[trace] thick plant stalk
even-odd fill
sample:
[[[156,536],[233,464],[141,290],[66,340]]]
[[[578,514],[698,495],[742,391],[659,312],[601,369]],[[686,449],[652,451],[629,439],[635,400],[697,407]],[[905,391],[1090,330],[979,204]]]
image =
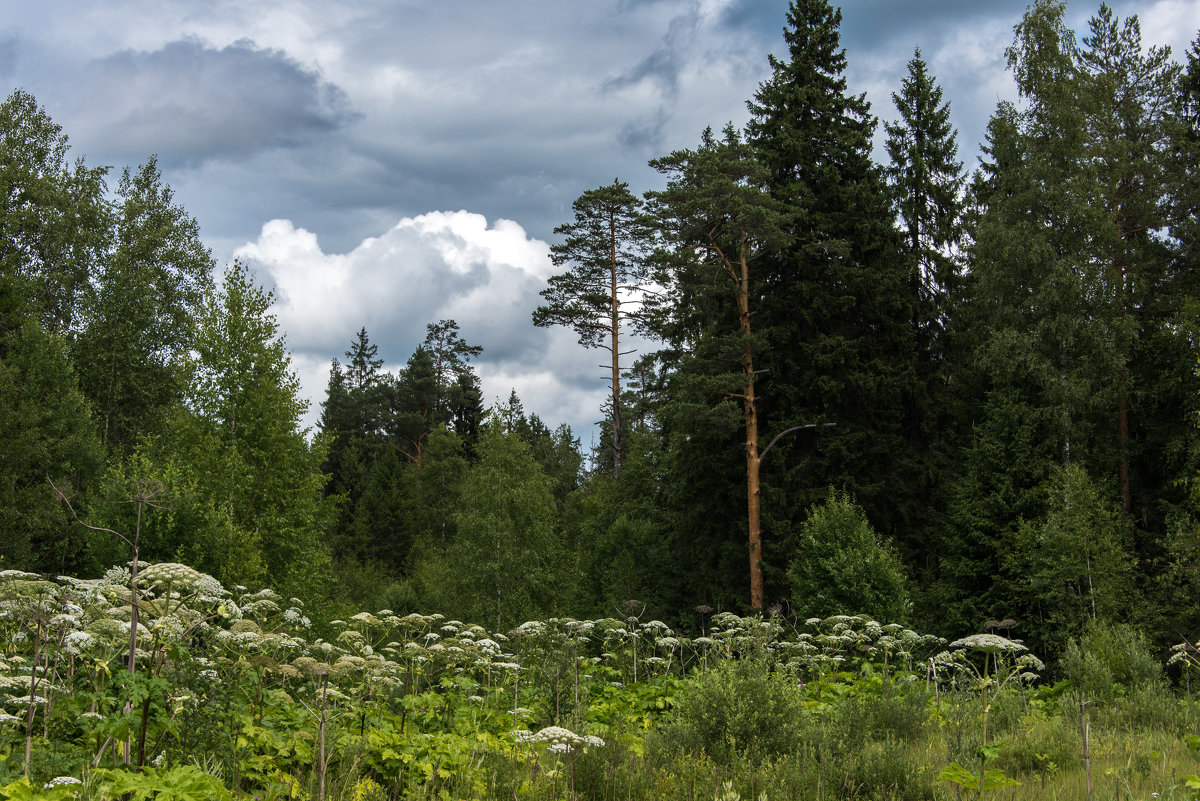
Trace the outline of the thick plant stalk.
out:
[[[41,653],[42,639],[41,619],[39,617],[34,636],[34,650],[31,662],[30,677],[30,698],[26,715],[26,733],[24,755],[24,776],[28,779],[32,753],[33,724],[36,708],[36,692],[38,684],[38,664]]]
[[[1084,760],[1087,794],[1088,801],[1091,801],[1092,795],[1092,787],[1090,767],[1090,753],[1089,732],[1090,728],[1086,712],[1086,707],[1087,703],[1084,696],[1081,694],[1080,706],[1081,718],[1081,725],[1083,742]]]

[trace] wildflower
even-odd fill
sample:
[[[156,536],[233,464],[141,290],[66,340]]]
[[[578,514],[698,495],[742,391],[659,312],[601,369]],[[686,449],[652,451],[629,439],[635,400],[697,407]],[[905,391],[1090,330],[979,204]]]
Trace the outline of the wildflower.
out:
[[[70,655],[78,655],[82,652],[90,648],[95,644],[96,638],[92,635],[84,631],[71,631],[64,637],[63,644],[63,650]]]
[[[84,784],[81,780],[74,777],[61,776],[52,779],[42,788],[48,790],[61,785],[80,785]]]
[[[995,634],[975,634],[950,643],[951,648],[967,648],[988,653],[997,653],[1005,651],[1014,652],[1027,651],[1026,647],[1019,642]]]
[[[579,746],[603,747],[604,742],[601,738],[592,736],[582,736],[558,726],[551,726],[544,728],[531,736],[523,738],[520,742],[527,742],[537,745],[546,745],[551,752],[565,753]]]

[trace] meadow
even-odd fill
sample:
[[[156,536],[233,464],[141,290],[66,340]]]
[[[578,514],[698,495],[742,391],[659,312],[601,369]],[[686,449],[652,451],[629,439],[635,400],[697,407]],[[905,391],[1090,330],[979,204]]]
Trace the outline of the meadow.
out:
[[[696,610],[694,630],[688,637],[645,615],[642,603],[630,601],[608,618],[532,620],[503,633],[433,614],[364,611],[342,620],[311,620],[299,600],[222,584],[182,563],[140,564],[136,580],[121,566],[94,580],[0,572],[0,797],[11,799],[443,799],[1063,799],[1182,799],[1200,796],[1200,707],[1190,690],[1197,652],[1184,643],[1160,659],[1133,628],[1094,624],[1048,667],[1003,625],[951,642],[852,614],[803,621]]]

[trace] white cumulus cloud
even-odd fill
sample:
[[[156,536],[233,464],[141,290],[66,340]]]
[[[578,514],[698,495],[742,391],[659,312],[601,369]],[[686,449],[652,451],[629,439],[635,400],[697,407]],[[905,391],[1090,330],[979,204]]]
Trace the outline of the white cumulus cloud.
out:
[[[488,404],[516,389],[528,410],[540,414],[551,426],[565,420],[583,436],[598,414],[603,387],[599,372],[590,368],[595,359],[577,346],[570,331],[536,329],[530,315],[541,299],[539,293],[554,270],[547,243],[528,236],[520,224],[507,220],[488,221],[479,213],[438,211],[402,219],[383,234],[365,239],[347,253],[325,253],[316,235],[281,218],[264,224],[257,239],[236,248],[235,257],[247,263],[275,294],[274,314],[294,353],[294,365],[310,404],[309,424],[318,418],[331,358],[342,356],[356,332],[364,326],[388,368],[399,368],[425,336],[426,324],[443,319],[457,320],[464,340],[485,347],[477,366]]]

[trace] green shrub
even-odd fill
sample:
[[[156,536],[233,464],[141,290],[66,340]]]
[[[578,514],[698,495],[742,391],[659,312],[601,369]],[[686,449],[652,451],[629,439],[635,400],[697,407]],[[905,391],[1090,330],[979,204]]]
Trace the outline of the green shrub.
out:
[[[926,691],[923,685],[916,685],[889,694],[859,697],[846,702],[839,711],[839,729],[845,738],[853,742],[864,742],[869,739],[897,738],[901,740],[914,741],[920,736],[930,716],[929,703],[933,693]]]
[[[1013,732],[1007,746],[1001,749],[997,766],[1010,776],[1037,776],[1043,783],[1059,770],[1077,765],[1081,757],[1082,748],[1078,714],[1074,716],[1030,716],[1021,730]]]
[[[1105,702],[1127,695],[1132,691],[1159,688],[1163,685],[1163,671],[1161,663],[1152,655],[1144,635],[1130,625],[1099,620],[1088,622],[1082,635],[1068,643],[1062,662],[1062,671],[1088,699]]]
[[[793,609],[800,618],[862,613],[880,621],[905,621],[911,616],[912,606],[908,584],[901,561],[893,546],[872,528],[861,508],[845,492],[833,491],[826,502],[812,507],[796,538],[797,553],[787,569]]]
[[[802,692],[794,680],[772,669],[763,658],[723,661],[719,667],[698,675],[676,698],[671,716],[652,736],[652,746],[668,755],[680,752],[706,755],[719,765],[733,765],[741,755],[754,764],[795,751],[803,739],[805,718],[802,708]]]
[[[839,762],[840,785],[837,797],[849,799],[884,799],[899,801],[928,801],[934,798],[934,789],[927,766],[901,741],[889,740],[881,742],[872,742],[856,752],[845,754]]]

